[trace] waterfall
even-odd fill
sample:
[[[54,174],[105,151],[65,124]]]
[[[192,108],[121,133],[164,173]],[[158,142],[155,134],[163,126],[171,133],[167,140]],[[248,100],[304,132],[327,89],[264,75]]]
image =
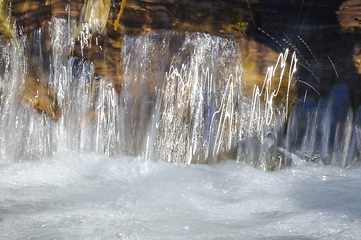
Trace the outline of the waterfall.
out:
[[[357,158],[359,146],[359,112],[354,122],[352,108],[340,113],[338,95],[342,94],[335,88],[333,96],[318,103],[298,102],[289,114],[288,94],[297,63],[296,55],[289,56],[287,51],[280,55],[277,63],[268,69],[263,85],[255,85],[253,95],[244,89],[240,48],[232,37],[220,37],[202,33],[155,32],[136,37],[124,35],[120,62],[116,62],[122,70],[120,90],[115,88],[109,79],[94,74],[94,63],[70,55],[76,41],[80,40],[82,53],[90,46],[92,36],[86,33],[76,40],[73,36],[72,23],[63,19],[52,19],[48,28],[35,31],[32,42],[21,32],[9,42],[2,40],[1,61],[1,83],[0,148],[2,162],[31,158],[39,158],[68,151],[87,151],[113,155],[120,154],[181,163],[215,163],[220,160],[230,158],[246,162],[256,167],[266,170],[278,169],[297,160],[321,160],[325,163],[348,166]],[[50,59],[43,59],[41,42],[47,31],[51,37]],[[282,101],[275,101],[282,83],[289,86]],[[288,82],[282,82],[284,77],[288,74]],[[273,77],[280,78],[274,84]]]
[[[288,122],[288,126],[283,150],[295,157],[309,161],[320,161],[326,164],[332,164],[346,167],[352,165],[358,158],[360,149],[359,144],[360,140],[358,137],[359,121],[359,117],[354,118],[354,112],[351,107],[349,97],[348,89],[346,85],[342,84],[336,84],[328,97],[322,99],[317,103],[310,99],[306,101],[300,101],[296,104]],[[359,116],[360,109],[358,109],[355,115]]]

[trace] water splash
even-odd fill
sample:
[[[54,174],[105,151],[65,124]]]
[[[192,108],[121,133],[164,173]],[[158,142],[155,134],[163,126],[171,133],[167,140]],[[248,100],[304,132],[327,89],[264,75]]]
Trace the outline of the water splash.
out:
[[[233,94],[234,89],[233,77],[228,79],[238,62],[235,42],[229,39],[200,34],[153,33],[142,37],[124,37],[121,64],[123,71],[121,91],[117,93],[111,83],[106,79],[94,75],[93,63],[67,56],[74,46],[73,34],[69,29],[70,23],[63,19],[54,19],[50,24],[50,30],[38,30],[35,35],[40,39],[48,32],[51,37],[52,47],[48,72],[33,71],[29,65],[27,49],[37,48],[40,56],[31,60],[41,62],[41,44],[34,40],[32,44],[24,35],[20,34],[9,43],[4,43],[1,54],[5,72],[1,76],[2,103],[1,120],[1,139],[0,144],[2,161],[27,158],[39,158],[56,153],[75,150],[100,152],[108,155],[123,154],[165,158],[167,151],[161,149],[167,139],[174,139],[173,145],[187,139],[189,146],[185,152],[194,153],[207,142],[217,141],[217,150],[209,149],[207,153],[220,151],[224,131],[217,135],[216,140],[212,140],[218,120],[223,103],[219,104],[222,94]],[[190,117],[182,128],[192,125],[193,130],[177,140],[174,133],[178,131],[174,124],[182,125],[185,117]],[[178,66],[183,66],[181,71],[188,83],[180,81],[176,82],[170,79],[175,77]],[[169,125],[169,135],[165,135],[167,114],[176,120]],[[179,154],[170,156],[174,162],[188,162]],[[41,108],[40,103],[42,98],[51,99],[52,103]],[[175,107],[189,113],[189,116],[171,111]],[[230,104],[234,100],[227,97],[225,106],[232,111]],[[229,119],[229,115],[220,118],[220,126]],[[178,46],[170,46],[170,41],[179,41]],[[168,93],[178,87],[176,96]],[[171,108],[171,96],[175,96],[174,104]],[[241,75],[241,67],[236,68],[237,74]],[[203,106],[203,95],[207,100],[207,104]],[[236,77],[239,86],[241,77]],[[54,121],[50,115],[57,116]],[[48,89],[47,93],[43,93],[43,89]],[[168,68],[169,74],[164,75]],[[53,111],[48,110],[53,105]],[[204,118],[203,113],[209,117]]]
[[[170,71],[166,74],[163,89],[163,99],[162,112],[159,124],[159,133],[156,146],[159,153],[166,161],[176,161],[200,163],[208,163],[217,161],[217,157],[220,152],[229,150],[235,143],[238,130],[233,119],[235,109],[234,104],[241,95],[241,71],[237,47],[233,41],[226,39],[203,34],[190,34],[185,37],[184,43],[179,52],[172,61]]]
[[[354,112],[351,107],[349,97],[347,85],[335,85],[329,97],[321,99],[318,104],[309,98],[306,102],[301,101],[297,103],[292,113],[288,122],[286,137],[283,144],[285,150],[289,153],[295,153],[297,156],[305,161],[320,161],[326,164],[338,165],[344,167],[353,165],[358,158],[360,153],[358,133],[358,117],[354,118]],[[355,114],[358,115],[360,110]]]
[[[27,38],[21,34],[16,38],[11,39],[11,43],[3,43],[7,45],[2,49],[1,56],[5,66],[4,72],[1,77],[2,104],[1,119],[1,157],[4,162],[14,159],[33,158],[39,158],[64,151],[79,150],[93,150],[110,154],[117,153],[114,149],[113,143],[117,141],[114,135],[117,116],[118,96],[114,93],[114,88],[105,81],[94,82],[94,68],[92,64],[81,60],[77,60],[72,57],[68,57],[68,52],[74,45],[68,45],[69,36],[66,19],[54,19],[50,24],[49,32],[51,36],[52,50],[49,69],[49,73],[36,71],[29,68],[27,49],[33,47]],[[46,110],[55,105],[58,110],[59,120],[55,121],[49,116],[52,111]],[[51,104],[42,108],[38,105],[45,99],[51,99]],[[41,39],[42,31],[37,32]],[[39,109],[43,110],[42,114],[38,114]],[[87,122],[86,118],[90,118]]]
[[[347,90],[334,90],[334,96],[310,107],[306,105],[313,99],[304,99],[304,103],[297,103],[293,111],[289,113],[289,94],[297,64],[296,52],[289,56],[289,49],[280,55],[274,67],[269,67],[262,86],[255,85],[252,97],[245,91],[242,81],[242,67],[239,45],[231,38],[218,37],[200,33],[155,32],[139,37],[125,36],[123,40],[120,66],[122,70],[120,89],[116,89],[107,77],[95,76],[93,63],[70,56],[76,40],[71,29],[74,23],[61,19],[55,19],[49,24],[50,28],[37,30],[32,41],[20,33],[8,43],[3,40],[1,54],[1,80],[0,149],[2,162],[31,158],[38,158],[69,151],[87,151],[113,155],[121,154],[181,163],[215,163],[223,159],[231,158],[246,162],[258,168],[272,170],[304,160],[321,160],[325,163],[347,166],[353,163],[358,155],[360,132],[352,110],[342,111],[338,104],[344,101]],[[44,34],[52,35],[49,67],[43,55],[41,40]],[[34,68],[34,62],[46,67]],[[286,89],[281,94],[281,86]],[[345,116],[341,120],[336,116]]]

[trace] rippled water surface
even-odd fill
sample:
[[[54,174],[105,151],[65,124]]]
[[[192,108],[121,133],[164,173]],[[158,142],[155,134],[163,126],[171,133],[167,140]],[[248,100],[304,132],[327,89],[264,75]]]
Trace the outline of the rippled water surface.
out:
[[[69,153],[38,161],[23,161],[0,166],[0,239],[7,239],[290,239],[358,239],[361,235],[361,169],[346,169],[314,163],[303,163],[274,172],[265,172],[232,160],[226,161],[213,165],[195,165],[173,164],[123,156],[109,157],[87,153]]]

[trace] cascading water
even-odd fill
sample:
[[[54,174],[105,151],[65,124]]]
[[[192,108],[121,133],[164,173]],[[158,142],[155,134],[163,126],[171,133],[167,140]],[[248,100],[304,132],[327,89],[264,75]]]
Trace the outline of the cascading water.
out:
[[[358,239],[360,235],[360,169],[356,166],[361,142],[361,109],[354,112],[350,106],[347,86],[336,84],[330,96],[317,103],[305,98],[296,103],[292,111],[288,113],[288,95],[297,64],[296,54],[289,56],[288,50],[280,56],[274,67],[269,68],[262,85],[255,85],[252,95],[245,90],[238,46],[233,39],[198,33],[157,32],[138,37],[125,36],[123,40],[120,65],[122,72],[120,89],[115,88],[108,78],[95,75],[94,63],[70,55],[77,40],[81,40],[81,50],[85,55],[92,36],[87,27],[83,26],[79,39],[74,38],[70,20],[53,19],[48,28],[35,31],[32,40],[21,34],[7,42],[2,40],[0,62],[1,73],[0,152],[0,238],[7,239],[206,239],[290,239]],[[51,36],[52,47],[45,49],[41,39]],[[166,162],[187,163],[219,163],[215,164],[170,164]],[[286,85],[286,91],[280,92],[280,85]],[[280,169],[274,172],[262,171]]]
[[[162,32],[149,34],[141,37],[124,37],[120,64],[123,70],[121,89],[119,95],[110,82],[99,76],[95,76],[92,63],[67,56],[74,46],[71,23],[61,19],[54,19],[50,24],[49,31],[52,38],[52,50],[48,74],[33,74],[43,79],[36,78],[35,85],[45,84],[52,92],[48,97],[54,102],[42,109],[46,114],[38,114],[31,106],[37,107],[37,99],[41,93],[37,90],[33,97],[26,98],[27,85],[32,71],[28,65],[29,60],[27,51],[33,51],[38,58],[31,60],[42,63],[41,47],[42,29],[37,31],[32,44],[22,35],[5,44],[2,53],[5,69],[2,79],[3,98],[1,149],[3,161],[25,157],[36,158],[71,150],[92,151],[113,155],[122,154],[157,159],[173,162],[198,163],[215,163],[219,158],[231,157],[243,160],[263,169],[279,168],[283,163],[277,148],[287,109],[283,105],[275,108],[272,98],[277,95],[277,88],[273,91],[271,84],[272,73],[261,89],[257,89],[253,97],[243,93],[242,82],[242,68],[237,44],[232,39],[212,36],[200,33],[182,33]],[[80,36],[82,52],[89,45],[91,36],[86,32]],[[279,59],[283,75],[288,55],[288,51]],[[260,107],[266,99],[266,108]],[[267,95],[268,99],[262,98]]]
[[[357,130],[359,127],[358,117],[354,118],[354,114],[349,102],[349,95],[347,85],[335,85],[329,97],[320,100],[318,104],[312,100],[300,101],[296,104],[288,122],[288,127],[284,144],[284,150],[281,146],[280,150],[293,159],[293,160],[320,161],[326,164],[332,164],[344,167],[350,166],[356,162],[359,156],[360,147],[358,147],[360,139],[357,134]],[[356,115],[359,115],[359,110],[357,110]]]
[[[91,64],[83,61],[77,61],[73,58],[68,58],[68,51],[72,46],[68,44],[68,27],[65,20],[56,20],[51,22],[50,29],[53,46],[48,75],[29,68],[28,59],[27,52],[34,49],[39,51],[38,56],[41,60],[41,44],[35,40],[34,46],[30,46],[25,36],[20,36],[11,40],[2,50],[2,59],[4,63],[5,70],[2,76],[2,95],[1,130],[1,144],[2,160],[7,161],[12,159],[29,158],[37,158],[69,150],[89,150],[111,154],[116,151],[117,133],[116,128],[118,112],[118,99],[112,86],[104,81],[92,82],[93,74],[93,68]],[[40,109],[54,116],[50,117],[46,114],[38,114],[31,106],[38,107],[41,97],[46,98],[51,103]],[[86,119],[90,113],[95,114],[91,121]],[[41,40],[42,30],[35,32]],[[38,78],[30,75],[35,71]],[[51,118],[59,118],[57,122]]]
[[[252,97],[244,91],[242,81],[242,68],[238,46],[232,39],[212,36],[200,33],[181,33],[163,32],[153,33],[140,37],[124,37],[120,64],[123,70],[121,90],[117,93],[111,82],[99,76],[95,76],[93,63],[68,56],[77,39],[72,38],[72,23],[62,19],[54,19],[49,25],[49,29],[40,29],[34,33],[34,39],[31,44],[27,38],[21,34],[9,42],[4,42],[1,55],[3,71],[1,78],[1,153],[2,161],[25,158],[39,158],[67,151],[91,151],[113,155],[120,154],[164,160],[170,162],[199,163],[214,163],[223,158],[235,158],[265,170],[276,169],[291,163],[292,158],[318,160],[347,167],[358,158],[358,138],[355,132],[358,128],[354,127],[352,110],[340,112],[341,106],[348,106],[348,95],[339,101],[338,95],[347,94],[348,89],[336,86],[334,95],[314,106],[310,103],[299,101],[290,115],[286,132],[284,135],[288,106],[288,94],[293,75],[296,70],[297,60],[294,53],[290,61],[288,50],[280,56],[274,67],[269,68],[262,86],[255,85]],[[39,66],[33,70],[34,62],[44,66],[49,60],[43,59],[41,39],[47,30],[52,37],[52,46],[50,64],[44,67],[48,73]],[[45,86],[49,94],[48,99],[51,103],[40,109],[47,114],[39,114],[32,107],[41,104],[37,99],[43,94]],[[282,105],[273,100],[278,95],[281,84],[289,85]],[[90,43],[91,35],[85,31],[80,38],[82,52]],[[279,79],[275,84],[273,80],[278,75]],[[285,75],[288,82],[282,83]],[[29,52],[33,53],[30,60]]]

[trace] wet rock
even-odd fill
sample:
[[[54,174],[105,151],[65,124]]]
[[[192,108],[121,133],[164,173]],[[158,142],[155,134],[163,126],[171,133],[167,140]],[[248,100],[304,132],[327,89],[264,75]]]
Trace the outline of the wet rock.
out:
[[[32,76],[27,76],[24,82],[24,88],[22,94],[20,98],[20,103],[24,106],[36,109],[40,113],[44,113],[52,117],[57,121],[61,115],[60,110],[55,100],[55,95],[51,89],[42,81]]]
[[[355,63],[356,69],[357,67],[357,71],[360,75],[361,73],[361,43],[359,43],[355,45],[354,56],[353,54],[353,59]]]
[[[339,21],[342,27],[346,28],[349,30],[354,30],[356,31],[361,28],[361,5],[360,1],[356,0],[347,0],[342,3],[340,7],[336,13]]]
[[[8,5],[8,1],[6,0],[2,0],[4,1],[0,1],[0,36],[2,36],[7,39],[8,39],[13,36],[12,35],[12,34],[9,15],[7,7]]]

